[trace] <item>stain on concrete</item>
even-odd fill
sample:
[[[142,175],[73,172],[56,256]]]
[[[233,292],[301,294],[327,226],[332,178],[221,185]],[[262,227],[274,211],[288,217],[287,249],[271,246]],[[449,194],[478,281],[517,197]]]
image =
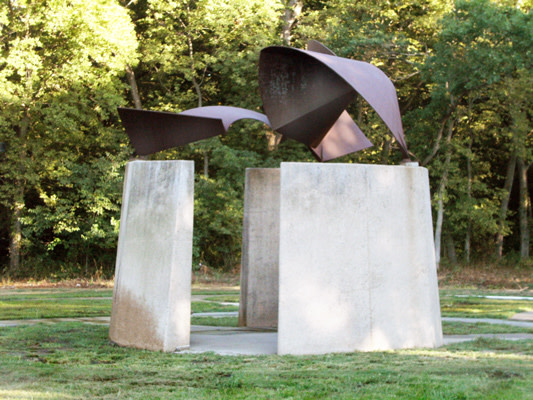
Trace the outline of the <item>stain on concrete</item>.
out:
[[[128,291],[123,289],[113,300],[112,313],[109,334],[110,340],[121,346],[132,347],[142,349],[166,351],[164,344],[164,338],[158,334],[157,329],[158,324],[149,308],[141,304],[136,297]]]

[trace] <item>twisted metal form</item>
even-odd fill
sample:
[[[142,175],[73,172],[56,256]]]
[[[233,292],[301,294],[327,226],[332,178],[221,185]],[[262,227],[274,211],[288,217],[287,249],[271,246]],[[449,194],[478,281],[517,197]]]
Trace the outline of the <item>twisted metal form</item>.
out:
[[[318,160],[326,161],[370,147],[371,143],[344,109],[359,95],[363,97],[381,118],[399,144],[404,158],[409,158],[403,131],[396,92],[392,83],[384,73],[372,64],[338,57],[320,42],[311,41],[307,50],[276,46],[267,47],[261,51],[259,65],[259,83],[265,115],[247,109],[224,106],[214,106],[195,108],[179,113],[158,112],[123,108],[118,109],[123,124],[137,153],[144,155],[226,133],[230,125],[239,119],[254,119],[262,122],[281,134],[307,145]]]

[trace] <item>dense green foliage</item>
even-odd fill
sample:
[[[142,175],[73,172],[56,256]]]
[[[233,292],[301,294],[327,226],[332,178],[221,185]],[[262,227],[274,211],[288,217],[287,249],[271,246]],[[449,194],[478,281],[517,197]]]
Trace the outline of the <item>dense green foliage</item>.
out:
[[[156,110],[180,111],[201,105],[232,105],[261,111],[257,80],[257,62],[260,49],[271,44],[289,44],[303,48],[308,39],[319,39],[339,55],[374,63],[392,79],[397,89],[411,157],[430,169],[438,253],[451,262],[501,257],[528,260],[530,250],[529,229],[531,222],[531,165],[533,160],[532,109],[533,22],[530,1],[492,0],[413,0],[388,2],[335,0],[197,0],[67,1],[0,0],[0,171],[0,271],[15,276],[112,275],[117,237],[123,167],[133,152],[119,123],[116,107],[122,104]],[[244,171],[247,167],[276,167],[282,161],[314,161],[303,145],[281,138],[258,123],[236,123],[225,137],[215,138],[153,155],[152,159],[193,159],[196,164],[194,261],[227,271],[238,265],[240,257]],[[339,162],[398,163],[401,155],[382,122],[364,102],[359,100],[348,110],[376,146],[358,154],[343,157]]]

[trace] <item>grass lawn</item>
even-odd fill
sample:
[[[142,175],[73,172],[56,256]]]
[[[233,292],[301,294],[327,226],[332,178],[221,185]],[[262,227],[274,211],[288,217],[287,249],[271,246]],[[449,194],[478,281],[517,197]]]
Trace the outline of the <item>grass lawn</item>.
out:
[[[533,340],[507,341],[482,339],[431,350],[412,350],[299,357],[293,356],[220,356],[212,354],[169,354],[122,348],[108,342],[108,327],[66,322],[50,325],[45,324],[0,328],[0,398],[32,399],[113,399],[117,398],[140,399],[271,399],[278,398],[309,399],[325,398],[338,399],[533,399]],[[0,291],[0,319],[10,319],[110,315],[112,290],[107,289],[13,289]],[[516,312],[533,310],[533,302],[521,300],[493,300],[476,297],[454,297],[458,294],[480,295],[486,292],[475,291],[463,292],[449,289],[441,291],[442,316],[506,318]],[[238,310],[237,306],[224,306],[216,302],[238,302],[238,293],[234,290],[202,290],[192,291],[202,295],[206,301],[192,303],[193,312]],[[533,333],[533,329],[491,324],[468,324],[444,321],[443,326],[444,334],[499,333]],[[192,317],[191,323],[201,325],[237,326],[237,318]]]
[[[109,399],[114,398],[149,399],[269,399],[277,398],[310,399],[324,398],[339,399],[531,399],[533,391],[533,341],[508,342],[496,340],[480,340],[433,350],[423,350],[338,354],[319,356],[247,356],[233,357],[210,354],[170,354],[122,348],[113,345],[108,341],[108,328],[77,323],[61,323],[53,325],[41,325],[0,328],[0,398],[37,399]]]
[[[238,327],[238,317],[223,317],[219,318],[207,317],[191,317],[191,324],[194,325],[215,326],[230,327]]]
[[[529,312],[533,311],[533,301],[529,300],[509,300],[489,299],[478,297],[466,297],[444,296],[441,295],[440,299],[441,307],[441,313],[443,317],[487,318],[504,319],[510,318],[517,313],[524,312]]]
[[[72,317],[86,317],[107,316],[111,315],[112,295],[112,290],[76,289],[72,290],[52,289],[37,289],[31,290],[25,289],[23,290],[0,290],[0,320],[28,319]],[[226,305],[219,304],[214,301],[193,301],[191,305],[193,312],[215,312],[238,311],[238,306]],[[232,295],[233,292],[221,291],[215,291],[215,297]],[[210,294],[208,290],[201,290],[202,295]]]

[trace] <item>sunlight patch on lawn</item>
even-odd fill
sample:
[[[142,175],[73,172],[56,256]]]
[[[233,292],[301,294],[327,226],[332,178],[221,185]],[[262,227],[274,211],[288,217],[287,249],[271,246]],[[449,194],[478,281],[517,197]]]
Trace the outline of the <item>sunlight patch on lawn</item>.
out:
[[[406,355],[412,355],[422,357],[429,357],[445,359],[463,359],[468,360],[491,359],[520,360],[527,361],[533,361],[533,356],[519,353],[498,353],[491,351],[453,351],[441,350],[419,349],[410,349],[408,350],[401,350],[400,353]]]
[[[73,399],[74,397],[56,392],[44,392],[29,390],[18,390],[14,389],[12,390],[0,389],[0,398],[5,399]]]

